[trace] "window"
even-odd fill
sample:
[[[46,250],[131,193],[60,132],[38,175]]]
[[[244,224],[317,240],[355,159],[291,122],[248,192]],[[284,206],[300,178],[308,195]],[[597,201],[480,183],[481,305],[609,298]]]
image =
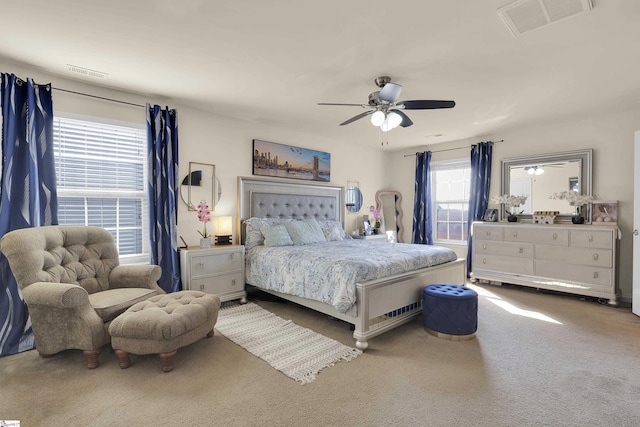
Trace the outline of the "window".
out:
[[[146,187],[146,132],[144,126],[113,124],[85,118],[69,118],[55,116],[54,121],[54,146],[59,210],[58,211],[59,223],[63,225],[90,225],[105,228],[113,234],[122,263],[149,262],[148,237],[148,205]]]
[[[470,182],[471,172],[470,161],[433,162],[431,166],[432,190],[432,197],[434,241],[441,243],[466,243],[468,236],[468,215],[470,191]]]

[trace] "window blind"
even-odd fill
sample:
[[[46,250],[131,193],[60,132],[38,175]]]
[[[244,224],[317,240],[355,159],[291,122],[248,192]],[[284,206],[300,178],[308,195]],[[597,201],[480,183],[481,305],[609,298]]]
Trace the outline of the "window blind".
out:
[[[59,223],[67,225],[90,225],[105,228],[113,234],[122,262],[148,262],[148,204],[145,186],[146,181],[146,133],[142,126],[126,126],[103,123],[97,121],[54,117],[54,135],[55,165],[57,180]]]

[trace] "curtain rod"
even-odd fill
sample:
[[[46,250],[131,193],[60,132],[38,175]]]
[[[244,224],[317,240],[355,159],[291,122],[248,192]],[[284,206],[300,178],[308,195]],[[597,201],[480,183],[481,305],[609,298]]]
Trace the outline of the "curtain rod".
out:
[[[103,97],[98,96],[64,89],[53,87],[52,88],[52,89],[60,91],[74,94],[84,96],[90,97],[103,100],[124,104],[137,107],[146,108],[146,106],[144,105],[137,104],[119,100]]]
[[[461,147],[446,149],[431,151],[433,153],[450,151],[468,148],[468,147],[464,146],[466,147]],[[417,153],[405,155],[402,157],[410,157],[420,153],[415,152]],[[497,141],[486,141],[496,143],[504,142],[504,140],[499,140]]]

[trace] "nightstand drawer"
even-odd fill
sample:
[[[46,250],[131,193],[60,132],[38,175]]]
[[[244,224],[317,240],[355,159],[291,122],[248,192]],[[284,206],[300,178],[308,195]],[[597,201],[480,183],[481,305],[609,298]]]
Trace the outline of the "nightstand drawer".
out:
[[[244,276],[242,272],[236,272],[238,273],[192,279],[190,289],[213,294],[223,294],[235,291],[240,291],[244,290]]]
[[[193,256],[191,259],[191,267],[192,277],[196,278],[213,274],[218,274],[242,270],[242,256],[241,252],[232,252],[232,253],[200,255]]]

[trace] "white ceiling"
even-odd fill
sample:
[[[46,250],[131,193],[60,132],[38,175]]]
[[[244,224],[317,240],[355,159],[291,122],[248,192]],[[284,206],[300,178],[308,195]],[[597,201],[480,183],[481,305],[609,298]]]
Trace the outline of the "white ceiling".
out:
[[[484,136],[500,137],[501,130],[594,114],[640,108],[640,0],[593,0],[593,10],[514,38],[496,11],[511,0],[407,0],[395,2],[374,0],[267,0],[108,0],[23,0],[3,3],[0,31],[0,58],[54,74],[152,96],[157,96],[260,124],[288,127],[334,139],[378,147],[383,135],[366,118],[343,127],[337,124],[363,111],[360,107],[318,106],[317,102],[366,103],[368,94],[377,90],[373,78],[385,74],[404,87],[401,99],[451,99],[458,103],[454,109],[407,111],[415,125],[388,133],[389,148],[395,149]],[[67,72],[67,63],[108,73],[107,79],[99,80]]]

